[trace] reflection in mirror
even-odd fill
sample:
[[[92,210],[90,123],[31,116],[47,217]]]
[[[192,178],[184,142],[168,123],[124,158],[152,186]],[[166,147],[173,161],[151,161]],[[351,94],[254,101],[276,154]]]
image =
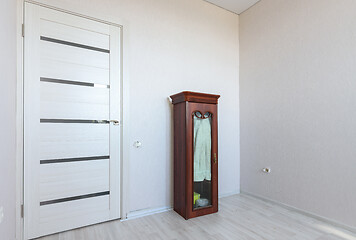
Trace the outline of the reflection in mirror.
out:
[[[204,114],[200,112],[193,112],[194,128],[193,144],[194,154],[194,174],[193,209],[210,206],[212,197],[211,194],[211,129],[211,119],[212,115],[208,112]]]

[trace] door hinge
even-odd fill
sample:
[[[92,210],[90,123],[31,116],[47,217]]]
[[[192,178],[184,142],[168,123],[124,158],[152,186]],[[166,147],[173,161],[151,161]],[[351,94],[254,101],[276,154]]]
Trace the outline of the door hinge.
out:
[[[25,34],[24,25],[25,24],[22,24],[22,36],[23,38]]]
[[[21,205],[21,218],[24,218],[24,205]]]

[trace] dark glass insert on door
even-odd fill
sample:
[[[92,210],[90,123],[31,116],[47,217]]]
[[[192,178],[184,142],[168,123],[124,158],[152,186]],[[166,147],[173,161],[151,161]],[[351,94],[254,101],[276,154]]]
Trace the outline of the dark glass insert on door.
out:
[[[211,113],[207,112],[204,114],[198,111],[193,113],[193,176],[194,183],[193,186],[193,209],[197,209],[205,207],[211,206],[212,201],[211,188],[212,173],[211,172],[211,159],[212,155],[211,146],[212,141],[211,136]]]

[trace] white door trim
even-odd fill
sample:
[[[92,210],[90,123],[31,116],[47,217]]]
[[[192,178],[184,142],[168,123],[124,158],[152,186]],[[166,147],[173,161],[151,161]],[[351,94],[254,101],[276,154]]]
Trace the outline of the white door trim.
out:
[[[119,27],[121,32],[120,50],[121,56],[121,77],[121,97],[120,101],[121,113],[120,125],[121,131],[121,157],[121,171],[120,175],[121,179],[121,194],[120,205],[121,220],[126,219],[129,211],[128,199],[129,191],[129,153],[130,147],[129,122],[129,89],[128,64],[128,47],[126,39],[128,39],[128,29],[123,27],[123,25],[75,13],[65,9],[60,9],[30,0],[17,0],[17,24],[16,28],[17,34],[17,81],[16,126],[16,234],[15,238],[19,240],[24,239],[24,220],[21,215],[22,211],[20,206],[23,204],[24,182],[23,174],[24,170],[23,144],[24,140],[23,133],[24,115],[23,111],[24,107],[23,98],[23,93],[24,89],[23,85],[24,79],[23,73],[24,65],[24,45],[22,33],[22,26],[24,22],[24,3],[27,2],[70,14],[92,20],[110,25]]]
[[[17,43],[17,72],[16,107],[16,204],[15,208],[16,212],[16,233],[15,238],[18,240],[22,240],[24,237],[24,222],[21,213],[22,211],[21,206],[23,203],[24,184],[23,171],[24,167],[23,148],[24,147],[23,142],[24,142],[23,135],[23,118],[24,120],[23,111],[23,66],[24,68],[23,59],[24,54],[23,48],[22,25],[24,21],[24,0],[17,0],[17,21],[16,25]]]

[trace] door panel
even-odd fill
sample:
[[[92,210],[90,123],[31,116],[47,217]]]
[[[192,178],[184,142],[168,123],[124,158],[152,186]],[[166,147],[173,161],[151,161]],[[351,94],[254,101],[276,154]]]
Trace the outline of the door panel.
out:
[[[120,28],[64,13],[29,3],[25,3],[24,74],[24,211],[25,238],[30,239],[118,218],[120,217],[120,127],[112,124],[110,120],[120,120]]]
[[[187,179],[186,180],[188,184],[187,193],[187,205],[189,218],[200,216],[214,212],[217,212],[218,208],[218,163],[217,165],[218,152],[217,111],[217,104],[211,104],[195,103],[189,102],[187,105],[187,115],[192,117],[192,120],[187,122],[187,143],[187,152],[191,152],[193,154],[187,156],[187,162],[192,163],[187,165],[187,172],[192,173],[187,175]],[[208,148],[205,155],[202,156],[197,153],[197,142],[202,140],[196,135],[197,131],[210,131],[210,134],[203,134],[203,138],[209,138],[208,143],[203,140],[203,144],[199,144],[201,148],[208,144]],[[208,122],[201,129],[201,122],[198,130],[193,125],[202,120]],[[204,207],[200,205],[193,199],[198,199],[199,197],[205,199],[206,202]],[[198,168],[198,172],[195,172],[197,167],[197,162],[202,161],[206,162],[206,167],[202,166]],[[195,193],[201,194],[198,198]],[[202,159],[193,159],[197,157]]]
[[[68,62],[63,62],[53,59],[41,59],[40,62],[41,67],[40,71],[41,71],[40,75],[47,78],[60,79],[79,82],[98,84],[105,85],[109,85],[109,77],[110,73],[109,69],[98,68],[84,65],[73,64]]]
[[[69,201],[58,203],[55,205],[46,205],[42,206],[40,211],[41,221],[44,225],[50,225],[50,222],[55,221],[60,221],[64,219],[77,218],[80,222],[80,218],[83,214],[84,211],[87,218],[89,213],[93,213],[102,214],[103,216],[107,215],[109,198],[108,195],[103,195],[105,196],[91,197],[82,199],[74,201]],[[90,218],[95,219],[94,215]],[[100,213],[105,210],[104,214]],[[64,226],[66,224],[63,220]]]
[[[110,36],[107,34],[99,34],[96,32],[90,31],[76,27],[75,27],[61,23],[50,21],[43,19],[40,23],[40,32],[41,36],[43,36],[55,39],[59,39],[70,42],[99,48],[104,49],[110,49]]]
[[[100,222],[107,221],[109,218],[109,204],[110,200],[109,195],[88,198],[60,203],[49,205],[41,206],[39,216],[39,223],[41,235],[48,235],[54,232],[58,232],[58,229],[71,229],[76,228],[83,225],[83,219],[85,219],[86,225],[94,224]]]
[[[54,164],[41,164],[40,169],[40,201],[43,202],[52,199],[60,199],[75,196],[80,196],[85,195],[91,192],[95,193],[109,191],[109,176],[106,174],[109,170],[109,159],[103,157],[102,159],[82,160],[71,162],[61,162]]]
[[[82,86],[69,84],[65,81],[44,82],[45,81],[52,81],[52,79],[42,79],[41,84],[41,119],[109,119],[109,110],[110,90],[105,86],[105,88]]]
[[[71,123],[42,123],[40,126],[40,150],[39,154],[40,160],[45,160],[69,158],[74,158],[98,156],[105,156],[109,155],[109,124]]]
[[[41,40],[40,42],[41,58],[45,60],[54,60],[74,64],[100,68],[107,69],[109,68],[109,54],[104,52],[96,51],[91,50],[79,47],[74,47],[69,45],[53,42],[46,40]]]
[[[212,115],[213,115],[210,111],[206,112],[194,111],[192,115],[193,120],[193,210],[197,210],[202,208],[211,207],[212,205],[212,176],[211,167],[212,163],[211,159],[217,154],[212,152]]]

